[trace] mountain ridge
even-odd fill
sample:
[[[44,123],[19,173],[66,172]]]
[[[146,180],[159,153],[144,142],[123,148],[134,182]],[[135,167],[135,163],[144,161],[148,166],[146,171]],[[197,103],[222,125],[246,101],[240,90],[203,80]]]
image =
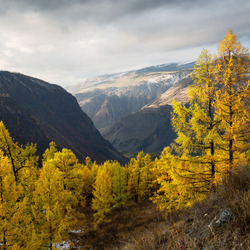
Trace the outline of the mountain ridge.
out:
[[[195,63],[191,61],[191,63],[182,64],[174,63],[158,65],[116,74],[110,74],[87,79],[82,83],[78,84],[66,89],[70,92],[75,95],[79,104],[84,112],[86,112],[93,121],[96,127],[103,133],[120,119],[130,114],[137,112],[145,106],[154,101],[166,91],[181,80],[186,78],[191,72]]]
[[[0,87],[2,110],[6,111],[1,113],[0,119],[3,120],[11,135],[19,140],[24,144],[28,142],[37,142],[39,154],[45,150],[49,141],[55,141],[59,148],[70,148],[82,161],[87,156],[99,162],[107,160],[119,160],[122,162],[127,161],[109,142],[103,139],[91,120],[80,108],[75,98],[64,89],[57,85],[47,83],[39,79],[23,75],[23,74],[4,71],[0,71]],[[39,139],[35,140],[37,136],[29,137],[31,126],[43,139],[43,144]],[[13,108],[12,112],[19,114],[26,119],[14,119],[11,115],[10,104]],[[10,118],[15,122],[11,126]],[[19,111],[15,110],[19,106]],[[25,121],[25,124],[20,122]]]
[[[183,79],[178,83],[170,88],[153,102],[145,106],[139,111],[124,117],[116,122],[114,125],[102,133],[103,137],[110,141],[117,149],[126,152],[136,152],[143,151],[147,153],[158,152],[162,151],[164,147],[170,145],[176,137],[176,135],[172,128],[171,123],[172,101],[175,100],[183,104],[187,104],[187,98],[188,86],[192,83],[192,79],[188,76],[187,78]]]

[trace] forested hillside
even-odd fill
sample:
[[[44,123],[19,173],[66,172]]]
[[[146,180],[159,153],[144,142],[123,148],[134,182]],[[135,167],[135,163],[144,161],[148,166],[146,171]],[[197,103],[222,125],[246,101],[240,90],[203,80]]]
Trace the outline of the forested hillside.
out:
[[[192,74],[193,84],[189,85],[187,106],[173,100],[172,125],[177,135],[175,142],[169,147],[164,148],[159,157],[152,160],[149,154],[141,152],[127,164],[122,166],[118,161],[107,161],[100,165],[86,156],[85,163],[80,164],[74,153],[68,149],[58,150],[55,143],[51,142],[41,158],[42,167],[38,169],[38,158],[36,154],[36,146],[32,144],[20,145],[12,139],[3,122],[0,122],[0,240],[2,249],[35,249],[60,247],[55,243],[67,243],[69,248],[110,249],[247,249],[250,243],[249,238],[250,176],[249,172],[250,156],[249,132],[250,114],[249,106],[250,82],[247,78],[249,71],[249,52],[237,41],[237,37],[230,28],[224,39],[218,44],[218,53],[213,57],[206,49],[202,51]]]

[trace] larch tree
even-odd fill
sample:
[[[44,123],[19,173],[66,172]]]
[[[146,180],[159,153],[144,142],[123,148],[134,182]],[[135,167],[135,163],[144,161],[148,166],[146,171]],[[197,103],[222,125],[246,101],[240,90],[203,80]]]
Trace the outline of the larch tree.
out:
[[[34,218],[36,225],[36,232],[39,236],[40,242],[40,247],[47,247],[52,250],[53,243],[57,243],[63,240],[68,234],[69,229],[74,225],[75,221],[72,208],[75,204],[75,200],[72,197],[71,193],[64,189],[64,181],[63,176],[58,168],[56,168],[51,159],[44,164],[40,171],[40,175],[36,185],[36,188],[34,192],[34,204],[32,210]]]
[[[157,204],[157,207],[161,210],[171,211],[172,208],[179,208],[188,203],[184,198],[186,191],[186,186],[183,187],[182,182],[185,179],[179,177],[178,173],[175,168],[176,164],[175,163],[175,158],[172,153],[171,147],[165,147],[162,152],[159,159],[156,162],[157,165],[155,166],[157,173],[158,171],[158,176],[157,181],[159,185],[158,190],[152,198],[153,202]]]
[[[175,154],[176,165],[175,170],[184,181],[179,180],[184,185],[190,188],[189,193],[198,192],[203,192],[210,189],[216,173],[215,160],[217,151],[216,150],[219,139],[218,129],[217,128],[220,121],[216,119],[214,114],[215,110],[215,96],[216,88],[214,82],[214,77],[212,56],[207,50],[203,50],[199,58],[192,74],[194,80],[193,84],[189,86],[189,104],[184,106],[174,101],[173,103],[172,124],[177,136],[173,147]]]
[[[109,213],[111,205],[114,202],[112,192],[112,180],[111,173],[109,167],[110,167],[108,162],[106,162],[101,166],[99,167],[95,182],[93,186],[93,193],[92,206],[91,206],[93,210],[96,210],[96,213],[94,215],[95,225],[97,226],[103,222],[107,222],[110,221],[106,219],[106,215]]]
[[[112,184],[113,188],[114,206],[119,207],[125,205],[127,202],[127,185],[125,171],[124,167],[123,167],[117,162],[112,163],[114,164],[115,168],[114,167],[113,185]]]
[[[49,163],[50,164],[57,168],[62,178],[64,190],[69,192],[71,194],[71,198],[76,207],[79,205],[83,207],[85,206],[85,197],[83,194],[83,188],[84,184],[83,179],[83,174],[81,170],[81,164],[78,163],[78,160],[75,155],[71,150],[65,148],[58,152],[54,143],[50,143],[50,148],[46,150],[43,156],[43,164]],[[79,215],[76,214],[75,216]]]
[[[132,158],[130,162],[128,167],[129,169],[128,189],[128,191],[130,195],[134,202],[138,202],[140,197],[139,197],[141,186],[141,169],[144,165],[144,154],[143,152],[139,152],[136,159]]]
[[[249,90],[250,86],[247,76],[249,69],[249,54],[247,49],[243,48],[237,40],[237,37],[230,28],[223,41],[219,42],[218,55],[213,60],[209,53],[205,50],[200,55],[193,73],[194,82],[189,89],[189,105],[183,106],[174,101],[173,107],[172,124],[177,134],[177,138],[173,147],[174,153],[172,153],[168,150],[164,150],[161,158],[158,163],[166,159],[166,168],[168,179],[159,178],[159,182],[161,186],[156,197],[156,202],[166,208],[172,204],[176,207],[189,205],[196,200],[202,199],[205,192],[210,190],[214,181],[219,181],[225,172],[230,171],[240,162],[247,160],[246,151],[249,150],[249,104],[250,94]],[[162,192],[166,196],[160,196]]]
[[[152,194],[154,190],[153,189],[153,173],[152,175],[153,167],[153,163],[149,154],[146,154],[143,159],[144,164],[143,165],[141,169],[140,180],[141,186],[140,184],[139,196],[139,200],[144,201],[148,200],[149,198]]]
[[[237,37],[230,28],[223,40],[219,42],[218,51],[218,55],[215,59],[215,80],[219,88],[216,101],[217,105],[216,110],[217,117],[221,120],[220,125],[220,131],[222,144],[221,148],[224,152],[224,156],[221,160],[226,170],[230,172],[236,165],[238,159],[245,158],[245,151],[249,149],[250,130],[249,127],[249,106],[250,84],[247,75],[249,72],[249,54],[248,49],[244,48],[238,40],[237,42]]]
[[[43,155],[43,162],[47,160],[53,159],[55,154],[58,150],[57,150],[55,142],[50,142],[49,147],[50,145],[50,147],[46,149],[45,153]]]
[[[14,176],[12,172],[12,167],[8,157],[4,156],[2,151],[0,149],[0,240],[2,249],[34,249],[38,247],[37,240],[34,228],[30,214],[28,212],[28,205],[27,198],[23,196],[23,189],[21,184],[16,182]]]
[[[80,185],[82,189],[81,194],[83,200],[85,200],[89,198],[91,198],[92,192],[92,185],[91,170],[85,165],[81,165],[81,167],[77,170],[80,175],[81,178],[80,179],[81,185]]]
[[[2,121],[0,123],[0,148],[9,159],[12,167],[12,171],[16,182],[18,182],[20,178],[20,172],[26,167],[37,167],[38,163],[38,157],[36,154],[36,145],[32,144],[27,144],[24,148],[19,146],[16,142],[14,142],[5,126],[4,125]]]

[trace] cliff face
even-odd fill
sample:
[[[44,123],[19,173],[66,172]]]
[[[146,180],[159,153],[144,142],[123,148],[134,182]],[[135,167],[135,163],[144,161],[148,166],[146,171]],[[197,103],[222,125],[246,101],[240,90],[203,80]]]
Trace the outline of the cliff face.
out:
[[[55,141],[59,148],[70,148],[78,157],[82,159],[88,156],[92,159],[101,162],[110,159],[117,160],[124,162],[126,159],[116,151],[114,147],[108,142],[104,140],[88,116],[82,111],[74,97],[62,88],[56,85],[50,84],[40,80],[20,74],[0,71],[0,103],[1,107],[0,116],[0,120],[3,120],[10,133],[15,139],[21,143],[34,142],[38,144],[38,152],[41,154],[45,149],[50,141]]]

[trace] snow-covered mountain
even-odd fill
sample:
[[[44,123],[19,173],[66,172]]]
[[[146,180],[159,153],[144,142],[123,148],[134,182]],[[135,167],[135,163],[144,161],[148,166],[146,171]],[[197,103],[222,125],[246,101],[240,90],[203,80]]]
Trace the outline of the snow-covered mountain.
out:
[[[143,107],[152,103],[172,86],[176,84],[181,80],[187,78],[194,66],[194,62],[184,63],[185,64],[176,63],[164,64],[126,72],[106,75],[86,79],[82,82],[66,89],[76,97],[83,111],[86,112],[93,121],[95,125],[102,133],[109,129],[113,124],[123,117],[138,111],[143,108]]]

